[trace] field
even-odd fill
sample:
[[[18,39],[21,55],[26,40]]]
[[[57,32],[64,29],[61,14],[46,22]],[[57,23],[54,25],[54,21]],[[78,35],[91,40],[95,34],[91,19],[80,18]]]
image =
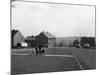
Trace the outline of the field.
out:
[[[74,37],[56,37],[56,42],[58,43],[62,41],[66,42],[66,43],[70,42],[68,43],[75,41],[77,38],[79,41],[82,36],[76,36],[78,37],[72,36]]]
[[[45,54],[40,54],[36,55],[35,52],[31,55],[31,52],[35,50],[34,49],[30,49],[27,48],[23,49],[12,49],[11,52],[12,56],[11,54],[11,71],[12,75],[19,74],[37,73],[48,72],[66,71],[82,70],[94,69],[96,68],[96,64],[95,60],[96,62],[95,55],[96,57],[95,52],[96,54],[95,50],[90,49],[86,49],[70,48],[49,48],[45,49]]]

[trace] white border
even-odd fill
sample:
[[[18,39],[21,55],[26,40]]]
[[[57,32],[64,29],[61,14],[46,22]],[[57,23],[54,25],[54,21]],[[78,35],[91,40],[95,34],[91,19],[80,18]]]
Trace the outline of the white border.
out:
[[[9,74],[10,70],[10,0],[0,0],[0,75],[10,75],[10,72]],[[97,41],[97,68],[96,70],[80,71],[72,71],[60,72],[44,73],[40,73],[42,75],[52,75],[50,74],[54,75],[58,74],[56,75],[67,75],[65,74],[70,75],[81,75],[79,74],[84,75],[98,75],[100,74],[99,70],[100,72],[100,53],[99,55],[100,51],[99,45],[100,37],[99,33],[100,31],[100,0],[35,0],[33,1],[38,1],[53,2],[66,3],[81,4],[96,5],[97,13],[96,12],[97,16],[97,19],[96,17],[97,21],[97,28],[96,26],[97,30],[96,29],[97,33],[97,39],[96,37]],[[38,73],[36,74],[37,75]]]

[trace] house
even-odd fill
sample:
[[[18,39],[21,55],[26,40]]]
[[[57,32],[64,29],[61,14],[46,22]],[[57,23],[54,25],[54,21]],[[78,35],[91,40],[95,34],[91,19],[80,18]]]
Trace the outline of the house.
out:
[[[51,33],[43,31],[44,32],[42,32],[37,36],[36,37],[36,43],[37,45],[41,45],[43,47],[54,47],[55,41],[56,39]]]
[[[35,47],[36,45],[36,36],[35,36],[31,35],[33,36],[28,36],[25,38],[25,42],[27,42],[29,47]]]
[[[11,33],[11,46],[13,47],[17,47],[18,44],[22,42],[24,42],[25,38],[24,37],[19,30],[12,30]]]
[[[96,46],[96,42],[95,37],[81,37],[80,44],[81,42],[81,46],[84,46],[85,44],[89,44],[91,48],[92,47],[95,47]]]

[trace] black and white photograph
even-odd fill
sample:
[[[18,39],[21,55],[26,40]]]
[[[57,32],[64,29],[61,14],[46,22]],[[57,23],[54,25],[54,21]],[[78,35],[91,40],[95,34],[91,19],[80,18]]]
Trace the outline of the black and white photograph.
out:
[[[10,28],[11,36],[11,75],[17,75],[41,73],[57,72],[66,71],[72,71],[91,70],[95,70],[96,68],[96,6],[94,5],[76,4],[64,3],[48,2],[21,0],[11,0],[10,8],[11,24]]]

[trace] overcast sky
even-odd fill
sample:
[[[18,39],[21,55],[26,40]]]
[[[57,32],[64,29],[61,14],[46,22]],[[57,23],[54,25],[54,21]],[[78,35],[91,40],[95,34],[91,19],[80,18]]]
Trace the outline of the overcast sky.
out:
[[[95,36],[95,7],[91,6],[86,6],[74,5],[54,4],[41,3],[27,2],[20,2],[16,1],[12,3],[12,29],[16,29],[21,31],[20,32],[25,36],[32,35],[37,35],[42,31],[47,31],[53,34],[54,36],[58,37],[62,37],[79,36]]]

